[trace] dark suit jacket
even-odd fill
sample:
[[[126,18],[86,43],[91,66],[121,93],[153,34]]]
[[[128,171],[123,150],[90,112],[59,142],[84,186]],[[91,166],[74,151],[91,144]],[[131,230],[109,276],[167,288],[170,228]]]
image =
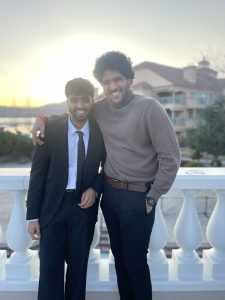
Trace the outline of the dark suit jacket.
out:
[[[38,144],[35,148],[32,163],[27,201],[27,220],[38,219],[41,227],[42,228],[47,225],[52,218],[56,213],[62,201],[66,188],[68,180],[68,116],[61,118],[55,122],[46,124],[44,144],[40,146]],[[83,181],[82,186],[82,192],[91,186],[98,194],[102,193],[103,175],[99,173],[100,164],[103,164],[105,157],[105,151],[103,139],[100,130],[94,121],[89,120],[90,130],[88,147]],[[97,200],[93,206],[85,210],[90,217],[97,219],[98,203]]]

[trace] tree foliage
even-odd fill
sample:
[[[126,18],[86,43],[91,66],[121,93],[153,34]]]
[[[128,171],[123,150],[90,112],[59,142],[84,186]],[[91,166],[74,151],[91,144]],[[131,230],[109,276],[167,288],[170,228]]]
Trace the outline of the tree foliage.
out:
[[[0,131],[0,160],[3,161],[12,161],[23,162],[30,161],[32,157],[33,147],[32,142],[30,137],[26,135],[24,135],[18,132],[17,134],[6,131]]]
[[[225,43],[218,48],[212,47],[211,47],[207,50],[202,53],[201,52],[201,57],[204,57],[208,59],[206,60],[209,60],[211,65],[213,69],[217,71],[221,74],[225,74]]]
[[[220,155],[225,155],[225,97],[221,96],[214,104],[207,107],[204,111],[202,117],[203,121],[197,128],[189,130],[187,137],[190,148],[195,150],[199,152],[206,152],[209,154],[213,155],[216,160]]]

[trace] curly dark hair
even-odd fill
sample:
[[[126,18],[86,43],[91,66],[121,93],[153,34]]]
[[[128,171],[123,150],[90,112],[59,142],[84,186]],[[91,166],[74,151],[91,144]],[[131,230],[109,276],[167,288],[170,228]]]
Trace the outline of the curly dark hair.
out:
[[[117,51],[109,51],[111,52],[107,52],[98,58],[96,60],[93,72],[94,77],[101,83],[103,74],[106,70],[119,71],[126,79],[130,79],[133,80],[134,78],[134,73],[132,69],[132,63],[131,59],[121,52]]]
[[[71,95],[82,95],[94,97],[94,87],[87,79],[79,78],[75,78],[69,81],[68,81],[65,87],[65,93],[66,97],[70,96]]]

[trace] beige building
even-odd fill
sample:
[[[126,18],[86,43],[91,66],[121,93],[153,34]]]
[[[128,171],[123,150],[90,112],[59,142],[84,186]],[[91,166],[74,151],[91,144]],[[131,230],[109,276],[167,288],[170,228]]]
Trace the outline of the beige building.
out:
[[[179,139],[182,140],[182,137],[185,137],[187,129],[195,127],[201,120],[201,113],[204,108],[209,105],[221,94],[225,94],[225,79],[218,79],[216,71],[210,68],[209,62],[204,59],[196,66],[189,66],[182,68],[176,68],[149,62],[144,62],[134,66],[135,77],[132,88],[134,92],[156,98],[165,108],[171,120]]]

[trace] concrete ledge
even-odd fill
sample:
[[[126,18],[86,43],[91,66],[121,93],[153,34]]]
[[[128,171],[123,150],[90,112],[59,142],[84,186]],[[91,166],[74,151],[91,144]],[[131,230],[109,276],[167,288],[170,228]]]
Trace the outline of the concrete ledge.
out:
[[[152,283],[154,292],[212,292],[222,291],[225,292],[225,281],[221,280],[221,281],[216,280],[200,281],[181,281],[172,280],[168,281],[153,281]],[[0,296],[2,292],[36,292],[38,288],[38,280],[21,281],[17,281],[7,280],[9,281],[0,280]],[[109,293],[118,291],[116,281],[87,281],[87,291],[91,293]]]
[[[182,291],[174,292],[162,292],[157,291],[153,292],[153,300],[157,299],[158,300],[210,300],[214,299],[219,300],[224,300],[225,298],[225,291],[200,291],[190,292],[192,291],[186,292]],[[36,300],[37,298],[37,292],[32,291],[28,292],[0,292],[0,300]],[[115,292],[87,292],[86,300],[119,300],[119,296],[117,292],[113,291]]]

